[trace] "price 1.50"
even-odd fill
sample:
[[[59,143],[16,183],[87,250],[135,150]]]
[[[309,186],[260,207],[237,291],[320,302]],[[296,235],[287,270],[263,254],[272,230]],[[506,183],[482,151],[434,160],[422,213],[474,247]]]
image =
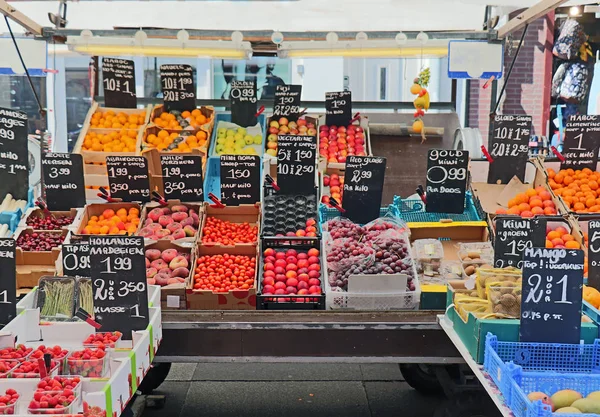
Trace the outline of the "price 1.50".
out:
[[[250,177],[250,170],[248,169],[231,169],[227,171],[228,176],[226,177],[229,179],[237,180],[235,179],[246,179]]]

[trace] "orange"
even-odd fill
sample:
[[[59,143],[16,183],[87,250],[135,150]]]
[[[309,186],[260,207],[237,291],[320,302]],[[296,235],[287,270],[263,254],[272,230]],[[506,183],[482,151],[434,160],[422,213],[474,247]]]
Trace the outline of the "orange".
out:
[[[508,207],[510,208],[514,206],[516,206],[520,203],[515,199],[517,198],[513,198],[508,201]]]
[[[115,214],[114,210],[110,209],[107,209],[103,211],[102,215],[105,219],[113,217]]]
[[[528,189],[525,194],[529,197],[537,196],[537,191],[534,189]]]
[[[507,214],[512,215],[519,215],[521,211],[519,209],[517,206],[513,206],[515,207],[512,207],[507,210]]]
[[[556,231],[552,230],[554,231],[550,231],[547,235],[547,240],[548,238],[551,242],[553,239],[560,238],[561,235]]]
[[[554,207],[554,202],[550,200],[544,200],[543,203],[543,207]]]
[[[563,174],[561,172],[554,177],[554,182],[558,184],[563,184],[564,178],[565,178]]]
[[[547,215],[554,215],[556,214],[556,210],[552,207],[545,207],[544,210],[544,214]]]
[[[565,234],[561,236],[561,239],[565,242],[569,241],[573,241],[576,239],[570,234]]]
[[[529,211],[530,209],[530,205],[526,203],[520,203],[518,207],[521,212],[525,211]]]
[[[542,200],[536,197],[534,197],[529,201],[529,205],[532,207],[543,207],[543,204]]]
[[[524,193],[519,193],[521,194],[517,194],[515,198],[518,202],[519,203],[526,203],[529,201],[529,197]]]
[[[571,249],[580,249],[581,247],[581,246],[578,242],[574,241],[568,241],[566,242],[565,243],[565,247]]]
[[[552,239],[551,242],[554,246],[560,245],[564,245],[564,243],[562,239],[560,238],[554,238],[556,239]]]
[[[548,248],[553,248],[553,245],[551,241],[547,240],[545,242],[545,247]]]
[[[531,208],[531,212],[535,215],[540,215],[544,214],[544,209],[538,206],[536,206]]]
[[[568,233],[568,231],[565,227],[561,226],[558,227],[553,230],[560,234],[560,236],[564,235]]]
[[[496,210],[495,214],[507,214],[507,211],[505,209],[501,208],[500,208]]]
[[[556,174],[556,173],[552,168],[548,168],[547,170],[549,178],[553,179]]]
[[[573,205],[573,209],[576,211],[580,211],[585,209],[585,205],[582,203],[580,202],[578,202]]]
[[[544,190],[538,194],[540,198],[544,201],[549,200],[551,200],[551,195],[548,191]]]

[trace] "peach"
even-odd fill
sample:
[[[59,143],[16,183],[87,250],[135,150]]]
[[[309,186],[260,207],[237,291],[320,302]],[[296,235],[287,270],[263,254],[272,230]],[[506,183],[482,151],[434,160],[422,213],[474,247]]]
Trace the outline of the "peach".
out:
[[[163,213],[161,208],[154,208],[149,212],[147,217],[152,220],[152,221],[157,222],[159,218]]]
[[[147,278],[151,278],[155,276],[158,272],[159,271],[155,268],[151,267],[146,269],[146,276]]]
[[[185,278],[189,276],[189,269],[186,267],[176,267],[171,273],[171,277],[180,277]]]
[[[156,269],[159,270],[168,266],[167,262],[166,262],[162,259],[157,259],[151,262],[151,267]]]
[[[183,220],[188,217],[188,216],[187,212],[176,212],[172,214],[171,217],[174,222],[179,222]]]
[[[175,213],[176,212],[188,212],[188,207],[184,205],[175,205],[171,207],[171,211]]]
[[[169,224],[166,228],[172,232],[174,232],[178,230],[183,228],[183,226],[179,223],[174,223],[176,222]]]
[[[174,258],[170,261],[169,266],[171,269],[175,270],[179,268],[187,268],[189,265],[188,261],[184,257],[179,255]]]
[[[193,227],[188,225],[183,228],[183,229],[187,237],[193,237],[196,233],[196,229]]]
[[[161,257],[166,263],[169,263],[178,256],[178,253],[176,249],[170,248],[171,249],[167,249],[162,252]]]
[[[158,222],[161,225],[159,226],[165,227],[168,225],[173,222],[173,221],[172,217],[165,215],[163,215],[159,217]]]
[[[161,256],[161,251],[157,249],[147,249],[145,252],[145,256],[151,261],[153,261],[160,258]]]
[[[177,229],[171,236],[167,236],[167,238],[170,237],[174,240],[181,239],[186,237],[186,234],[183,229]]]
[[[288,270],[285,275],[289,280],[291,278],[296,279],[297,275],[296,271],[292,270]]]

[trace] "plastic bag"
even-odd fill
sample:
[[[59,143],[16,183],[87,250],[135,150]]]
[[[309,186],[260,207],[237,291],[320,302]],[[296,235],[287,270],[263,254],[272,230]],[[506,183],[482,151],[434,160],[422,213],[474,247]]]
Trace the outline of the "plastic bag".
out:
[[[370,240],[376,238],[383,233],[390,230],[394,231],[405,236],[408,241],[410,234],[410,230],[405,222],[399,218],[388,216],[383,217],[380,217],[364,225],[363,228],[365,236],[364,237]]]
[[[348,279],[351,274],[362,274],[375,262],[375,250],[369,245],[350,238],[333,240],[326,248],[327,258],[327,265],[329,282],[332,287],[347,288]]]
[[[561,59],[568,60],[577,58],[579,50],[586,40],[586,35],[582,25],[575,19],[568,18],[563,24],[560,30],[560,33],[554,44],[553,53],[556,56]]]

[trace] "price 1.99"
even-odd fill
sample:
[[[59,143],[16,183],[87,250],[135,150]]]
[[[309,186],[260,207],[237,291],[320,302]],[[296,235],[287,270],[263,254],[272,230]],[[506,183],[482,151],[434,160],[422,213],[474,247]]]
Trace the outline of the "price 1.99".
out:
[[[132,262],[130,258],[114,258],[108,257],[101,261],[104,267],[101,273],[108,274],[116,274],[120,271],[128,271],[132,269]]]

